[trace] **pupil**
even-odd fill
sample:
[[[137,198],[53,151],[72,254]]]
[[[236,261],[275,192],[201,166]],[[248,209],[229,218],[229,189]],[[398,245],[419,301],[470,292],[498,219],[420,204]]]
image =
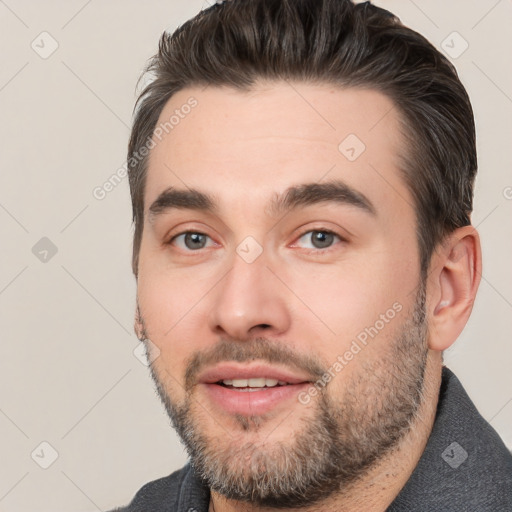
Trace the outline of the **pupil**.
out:
[[[190,249],[195,249],[204,247],[205,243],[205,235],[198,233],[187,233],[185,237],[185,245]]]
[[[331,245],[333,241],[333,234],[319,231],[313,233],[313,245],[318,248],[323,248],[327,247]]]

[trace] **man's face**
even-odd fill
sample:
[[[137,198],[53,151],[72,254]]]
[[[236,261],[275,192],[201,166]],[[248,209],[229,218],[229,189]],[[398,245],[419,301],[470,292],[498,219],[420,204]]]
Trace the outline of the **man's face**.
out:
[[[138,300],[144,334],[159,351],[151,369],[161,397],[199,472],[212,488],[232,498],[282,506],[314,501],[361,476],[373,462],[389,450],[407,430],[420,400],[426,353],[426,332],[413,200],[398,170],[401,144],[398,115],[390,100],[378,92],[319,85],[278,83],[260,84],[250,93],[227,88],[186,89],[173,96],[163,110],[158,125],[175,116],[172,129],[151,149],[145,193],[145,221],[139,261]],[[192,97],[198,102],[192,109],[183,107]]]

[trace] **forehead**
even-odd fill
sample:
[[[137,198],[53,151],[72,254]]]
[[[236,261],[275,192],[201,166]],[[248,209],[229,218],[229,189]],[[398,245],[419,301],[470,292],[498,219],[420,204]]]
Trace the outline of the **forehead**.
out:
[[[411,207],[412,200],[399,170],[402,141],[399,113],[390,99],[379,91],[353,88],[343,89],[332,85],[283,82],[261,82],[247,92],[227,87],[197,87],[184,89],[172,96],[161,113],[153,138],[154,146],[150,153],[145,195],[145,208],[167,187],[196,188],[227,201],[237,201],[243,191],[247,205],[266,202],[273,195],[291,186],[328,180],[341,180],[367,195],[377,204],[404,202],[403,208]]]

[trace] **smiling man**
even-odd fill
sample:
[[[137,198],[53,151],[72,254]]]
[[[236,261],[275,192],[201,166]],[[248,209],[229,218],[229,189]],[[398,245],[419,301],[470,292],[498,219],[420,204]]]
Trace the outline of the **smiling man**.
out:
[[[138,286],[136,332],[146,346],[157,390],[191,458],[183,469],[143,487],[124,511],[208,512],[293,510],[308,511],[512,511],[512,458],[496,433],[477,411],[455,376],[443,365],[442,352],[456,340],[469,318],[482,271],[479,237],[470,220],[476,163],[474,120],[469,100],[451,64],[420,35],[403,26],[393,15],[366,2],[357,5],[345,0],[232,0],[208,8],[171,35],[165,33],[149,68],[155,77],[140,97],[129,146],[130,181],[135,225],[133,267]]]

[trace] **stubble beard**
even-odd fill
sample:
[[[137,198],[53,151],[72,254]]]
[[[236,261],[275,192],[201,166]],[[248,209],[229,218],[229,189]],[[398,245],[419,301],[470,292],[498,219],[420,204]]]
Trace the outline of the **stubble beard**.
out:
[[[285,442],[260,441],[256,442],[243,442],[244,431],[255,433],[263,422],[261,417],[236,417],[240,430],[232,437],[220,428],[217,434],[211,435],[205,430],[204,410],[189,392],[181,405],[172,401],[164,384],[152,364],[151,372],[156,388],[169,416],[189,455],[191,463],[196,473],[208,487],[229,499],[280,509],[312,505],[346,489],[370,470],[374,464],[395,449],[409,430],[415,418],[422,401],[425,368],[427,360],[427,327],[425,317],[425,289],[420,286],[413,312],[389,345],[379,361],[361,363],[352,373],[340,404],[329,392],[329,386],[323,389],[309,413],[292,422],[298,426]],[[224,342],[217,352],[219,360],[251,361],[254,357],[253,344],[236,344]],[[281,360],[275,345],[263,338],[258,340],[257,353],[270,361]],[[377,338],[370,343],[379,343]],[[288,426],[286,418],[282,424]]]

